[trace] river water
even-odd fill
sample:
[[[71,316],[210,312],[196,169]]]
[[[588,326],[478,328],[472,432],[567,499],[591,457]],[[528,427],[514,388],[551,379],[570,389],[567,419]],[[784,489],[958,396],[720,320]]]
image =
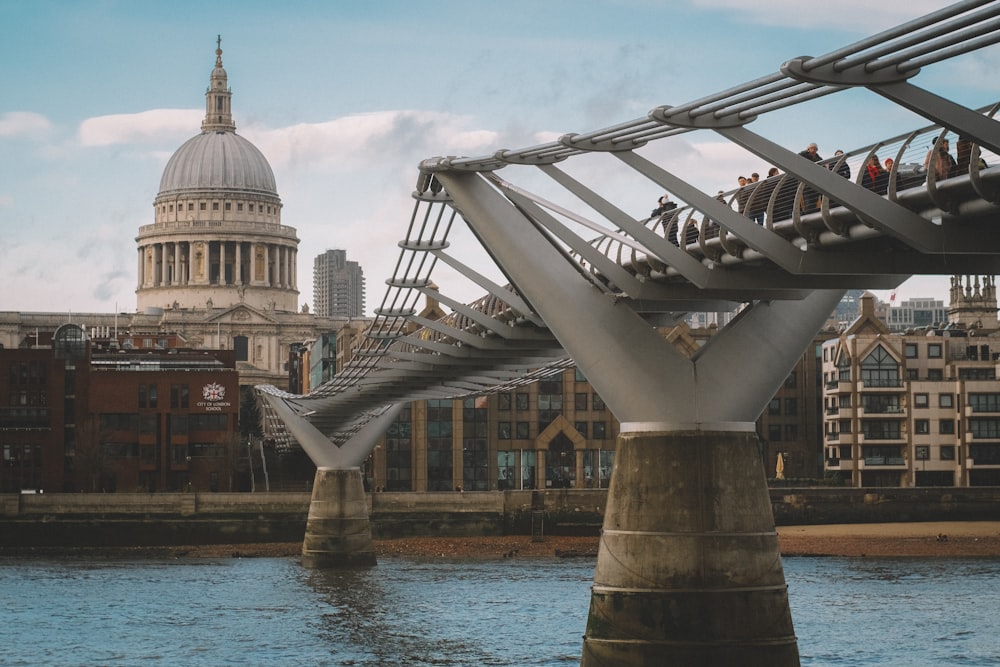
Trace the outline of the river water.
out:
[[[591,559],[521,559],[481,561],[425,561],[384,557],[375,569],[346,572],[320,572],[303,569],[295,558],[139,560],[0,560],[0,665],[6,666],[264,666],[578,666],[595,561]],[[790,558],[783,560],[803,665],[900,666],[1000,665],[1000,559],[900,559]]]

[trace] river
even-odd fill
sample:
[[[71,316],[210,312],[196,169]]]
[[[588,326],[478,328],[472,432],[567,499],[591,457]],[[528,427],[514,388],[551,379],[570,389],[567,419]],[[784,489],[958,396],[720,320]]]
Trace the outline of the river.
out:
[[[578,665],[594,566],[594,559],[521,559],[474,561],[415,560],[384,557],[376,568],[343,573],[304,570],[295,558],[135,560],[0,559],[0,665],[66,667],[94,666],[264,666],[563,666]],[[905,559],[785,558],[784,566],[803,665],[899,666],[1000,664],[1000,559]]]

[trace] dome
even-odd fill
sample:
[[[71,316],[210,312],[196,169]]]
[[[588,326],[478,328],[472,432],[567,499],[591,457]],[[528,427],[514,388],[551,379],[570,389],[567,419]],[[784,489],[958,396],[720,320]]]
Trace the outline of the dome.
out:
[[[277,196],[277,190],[273,172],[266,158],[251,142],[231,131],[213,131],[202,133],[185,142],[173,155],[166,165],[160,182],[159,195],[171,194],[183,191],[220,190],[232,190]]]

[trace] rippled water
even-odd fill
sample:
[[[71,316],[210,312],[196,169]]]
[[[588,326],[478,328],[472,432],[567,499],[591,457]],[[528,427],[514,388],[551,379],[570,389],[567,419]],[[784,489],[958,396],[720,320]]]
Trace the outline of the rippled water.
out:
[[[162,665],[398,665],[415,666],[518,665],[557,666],[578,665],[594,560],[520,560],[444,562],[385,558],[375,569],[344,572],[317,572],[303,569],[295,559],[270,559],[90,561],[0,560],[0,664],[7,666]],[[997,633],[1000,622],[1000,560],[827,559],[799,558],[784,561],[803,665],[992,665],[1000,663]]]

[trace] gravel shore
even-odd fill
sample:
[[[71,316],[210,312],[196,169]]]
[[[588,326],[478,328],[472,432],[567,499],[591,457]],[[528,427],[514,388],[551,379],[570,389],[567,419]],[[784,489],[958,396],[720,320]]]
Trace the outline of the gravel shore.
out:
[[[778,528],[781,553],[785,556],[907,557],[1000,557],[1000,522],[932,522],[926,523],[866,524],[803,526],[783,526]],[[378,558],[401,557],[475,559],[530,558],[595,558],[597,553],[599,537],[548,536],[537,542],[524,535],[457,538],[429,537],[374,541]],[[62,557],[71,556],[113,559],[136,557],[210,558],[229,557],[298,557],[301,553],[301,542],[271,543],[161,547],[68,548],[0,548],[0,556],[17,557]]]

